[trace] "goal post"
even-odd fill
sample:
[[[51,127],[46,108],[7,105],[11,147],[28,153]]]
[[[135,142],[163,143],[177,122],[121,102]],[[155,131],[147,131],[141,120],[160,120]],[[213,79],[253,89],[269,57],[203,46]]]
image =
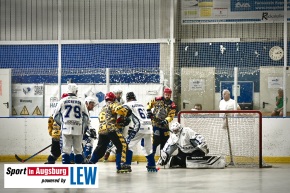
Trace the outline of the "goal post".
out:
[[[178,114],[178,122],[184,127],[189,127],[200,134],[204,136],[209,148],[209,155],[220,155],[225,157],[228,166],[239,167],[258,167],[260,168],[271,167],[263,162],[262,135],[262,114],[260,111],[250,110],[235,110],[230,111],[180,111]]]

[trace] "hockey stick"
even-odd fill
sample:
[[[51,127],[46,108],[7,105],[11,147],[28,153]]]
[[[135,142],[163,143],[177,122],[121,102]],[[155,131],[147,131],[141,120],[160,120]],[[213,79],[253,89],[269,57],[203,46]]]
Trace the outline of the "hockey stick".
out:
[[[51,143],[50,145],[44,148],[31,156],[25,159],[21,159],[16,153],[15,156],[15,157],[18,161],[23,163],[29,160],[37,155],[47,149],[53,145]]]
[[[230,163],[227,165],[230,165],[234,166],[236,164],[234,164],[232,151],[231,142],[230,134],[228,122],[228,116],[226,113],[225,117],[226,115],[226,128],[228,136],[229,147],[230,157]]]

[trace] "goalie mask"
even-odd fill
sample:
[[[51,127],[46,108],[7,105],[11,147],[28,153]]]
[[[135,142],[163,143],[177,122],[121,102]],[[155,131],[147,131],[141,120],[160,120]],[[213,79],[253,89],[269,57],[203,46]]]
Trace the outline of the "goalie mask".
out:
[[[172,124],[170,128],[170,131],[175,134],[178,135],[182,129],[181,125],[177,122],[176,122]]]

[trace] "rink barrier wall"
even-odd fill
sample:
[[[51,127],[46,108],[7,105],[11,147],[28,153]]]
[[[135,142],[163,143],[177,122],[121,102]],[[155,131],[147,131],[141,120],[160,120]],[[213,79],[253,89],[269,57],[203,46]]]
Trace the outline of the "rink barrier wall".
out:
[[[34,154],[51,143],[51,139],[47,130],[47,121],[48,117],[32,117],[34,118],[20,117],[15,118],[7,117],[0,117],[0,128],[1,132],[0,139],[0,161],[7,162],[16,162],[14,155],[15,154],[24,159]],[[290,117],[284,118],[280,117],[274,118],[268,117],[262,119],[263,141],[263,159],[268,163],[290,163],[290,137],[290,128],[289,130],[290,121]],[[133,161],[146,161],[145,157],[142,155],[140,147],[135,147],[134,152]],[[49,149],[31,159],[29,162],[36,161],[45,161],[50,153]],[[94,128],[98,128],[98,121],[97,117],[92,117],[92,124]],[[114,161],[114,155],[109,157],[109,161]],[[158,149],[155,158],[158,159],[159,155],[159,151]],[[97,142],[95,142],[93,147],[95,147]]]

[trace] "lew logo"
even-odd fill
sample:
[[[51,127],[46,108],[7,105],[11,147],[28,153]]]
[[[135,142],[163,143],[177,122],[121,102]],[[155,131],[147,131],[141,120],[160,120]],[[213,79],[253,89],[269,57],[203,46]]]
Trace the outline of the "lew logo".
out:
[[[4,188],[98,188],[98,169],[96,165],[71,164],[50,166],[37,164],[4,164]]]
[[[242,3],[238,2],[235,4],[235,8],[250,8],[251,7],[249,3]]]

